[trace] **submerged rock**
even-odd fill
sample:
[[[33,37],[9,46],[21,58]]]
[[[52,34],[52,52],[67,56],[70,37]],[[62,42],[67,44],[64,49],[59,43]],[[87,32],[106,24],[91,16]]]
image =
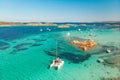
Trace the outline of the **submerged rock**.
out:
[[[120,80],[120,77],[116,77],[118,78],[102,78],[99,80]]]
[[[32,39],[36,42],[42,42],[48,40],[46,39]]]
[[[15,54],[20,51],[27,50],[31,45],[36,46],[32,44],[34,43],[22,43],[20,44],[19,44],[15,46],[13,46],[13,48],[12,52],[9,53],[11,54]]]
[[[13,51],[9,53],[12,54],[16,54],[18,52],[29,49],[27,48],[21,48],[17,49],[13,49]]]
[[[119,51],[120,49],[118,47],[115,46],[100,45],[96,47],[96,50],[91,50],[90,52],[87,52],[87,54],[105,54],[105,53],[111,53],[111,56],[112,54],[117,54],[117,53],[120,53],[120,51]],[[104,55],[104,56],[107,56],[107,55]],[[109,55],[110,55],[110,54]]]
[[[38,46],[44,45],[40,43],[41,44],[36,44],[38,43],[31,45],[31,47]]]
[[[6,42],[0,41],[0,47],[6,46],[10,45]]]
[[[106,58],[106,63],[111,64],[115,64],[120,66],[120,55],[118,54],[119,55],[110,56]]]
[[[74,63],[85,62],[83,61],[88,60],[91,55],[88,54],[83,56],[83,55],[71,53],[69,52],[63,52],[58,55],[60,58],[64,58],[70,61],[70,62]],[[45,52],[47,55],[56,57],[55,51],[45,51]]]
[[[13,47],[13,48],[18,49],[24,48],[25,47],[30,46],[34,43],[22,43],[20,44],[19,44]]]
[[[5,50],[9,48],[10,47],[9,43],[1,41],[0,42],[0,50]]]
[[[92,40],[88,40],[82,41],[74,40],[70,43],[74,45],[75,45],[84,51],[87,51],[91,49],[97,45],[97,43]]]
[[[0,47],[0,50],[5,50],[9,48],[11,46],[3,46],[5,47]]]

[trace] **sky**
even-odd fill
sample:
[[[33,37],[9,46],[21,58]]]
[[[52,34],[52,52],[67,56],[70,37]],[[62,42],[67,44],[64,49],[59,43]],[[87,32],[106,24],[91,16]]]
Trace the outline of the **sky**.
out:
[[[42,22],[85,22],[108,21],[120,21],[120,0],[0,0],[0,21],[6,21],[23,22],[39,22],[37,21]]]

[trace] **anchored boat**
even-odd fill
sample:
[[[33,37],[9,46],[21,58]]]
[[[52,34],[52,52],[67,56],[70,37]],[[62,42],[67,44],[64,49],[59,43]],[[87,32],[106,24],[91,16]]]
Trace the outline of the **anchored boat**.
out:
[[[58,56],[57,58],[58,51],[57,53],[57,42],[56,44],[56,59],[52,61],[52,63],[50,65],[50,69],[53,67],[57,67],[58,70],[63,66],[64,62],[65,61],[61,60]]]
[[[62,61],[59,57],[54,60],[52,62],[50,66],[50,68],[55,67],[57,67],[58,70],[61,68],[64,63],[64,61]]]

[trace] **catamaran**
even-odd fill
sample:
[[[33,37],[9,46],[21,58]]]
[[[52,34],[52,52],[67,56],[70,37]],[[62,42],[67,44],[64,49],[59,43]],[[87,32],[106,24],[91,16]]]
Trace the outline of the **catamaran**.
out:
[[[52,67],[57,67],[58,70],[63,66],[64,63],[64,61],[62,60],[59,57],[57,57],[58,52],[57,52],[57,45],[56,45],[56,59],[52,61],[52,63],[50,64],[50,70]],[[57,44],[57,43],[56,43]]]
[[[64,61],[62,61],[59,57],[54,60],[52,62],[50,66],[50,68],[55,67],[57,67],[58,70],[61,68],[64,63]]]

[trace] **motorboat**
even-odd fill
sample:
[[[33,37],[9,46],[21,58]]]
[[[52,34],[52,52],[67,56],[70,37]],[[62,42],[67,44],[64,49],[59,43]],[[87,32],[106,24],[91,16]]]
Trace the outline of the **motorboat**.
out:
[[[97,60],[99,63],[103,63],[104,61],[102,58],[98,58]]]
[[[109,49],[107,49],[106,52],[109,53],[112,51]]]
[[[50,69],[54,67],[57,67],[58,70],[63,66],[64,62],[65,61],[62,61],[59,57],[54,60],[52,62],[50,66]]]
[[[43,30],[44,29],[40,29],[41,33]]]

